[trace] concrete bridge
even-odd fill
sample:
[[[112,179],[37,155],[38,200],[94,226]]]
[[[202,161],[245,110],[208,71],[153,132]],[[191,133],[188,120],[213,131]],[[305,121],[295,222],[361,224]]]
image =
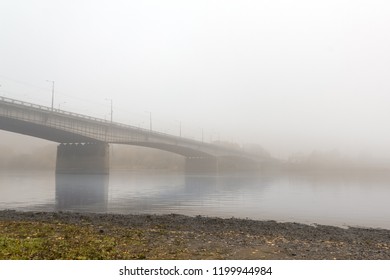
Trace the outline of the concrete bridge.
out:
[[[0,129],[12,132],[31,136],[59,143],[57,151],[56,173],[109,173],[109,143],[118,144],[133,145],[153,148],[175,153],[186,157],[186,171],[191,172],[217,172],[222,169],[240,169],[253,168],[264,163],[264,158],[246,153],[238,149],[229,148],[211,143],[194,140],[123,124],[61,110],[53,109],[48,107],[0,96]]]

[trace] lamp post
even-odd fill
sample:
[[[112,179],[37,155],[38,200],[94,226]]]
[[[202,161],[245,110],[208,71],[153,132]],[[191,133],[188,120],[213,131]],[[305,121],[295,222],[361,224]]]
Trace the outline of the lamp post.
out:
[[[152,115],[150,111],[150,131],[152,131]]]
[[[50,80],[46,80],[47,82],[51,82],[52,84],[52,94],[51,107],[52,112],[54,109],[54,91],[55,81]]]
[[[152,112],[150,111],[144,111],[149,113],[149,119],[150,127],[150,131],[152,131]]]
[[[181,121],[177,120],[175,121],[178,123],[179,127],[179,137],[183,136],[182,135],[182,125]]]
[[[110,101],[111,106],[110,107],[110,120],[112,124],[113,121],[113,99],[107,99],[107,98],[104,100]]]

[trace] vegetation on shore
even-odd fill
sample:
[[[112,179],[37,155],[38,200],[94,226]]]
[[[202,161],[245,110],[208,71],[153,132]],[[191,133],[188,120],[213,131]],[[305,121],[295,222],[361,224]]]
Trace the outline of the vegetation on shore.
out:
[[[0,211],[0,259],[68,259],[72,260],[85,259],[103,259],[107,260],[132,259],[390,259],[390,230],[351,228],[345,229],[329,226],[312,226],[293,223],[279,223],[272,221],[255,221],[251,220],[198,217],[189,217],[178,215],[121,215],[109,214],[47,213]]]
[[[183,242],[183,237],[179,234],[172,236],[175,249],[170,251],[166,242],[162,242],[158,245],[152,240],[158,240],[165,239],[167,232],[163,229],[156,228],[148,230],[132,229],[128,229],[117,227],[111,227],[108,235],[104,230],[88,224],[80,225],[62,223],[57,221],[53,223],[24,221],[20,222],[0,221],[0,259],[70,259],[74,260],[87,259],[166,259],[189,258],[189,254],[195,254],[186,249]],[[213,252],[198,255],[205,258],[214,257],[216,258],[221,257]]]
[[[103,259],[107,260],[114,259],[217,259],[223,259],[222,248],[207,246],[207,241],[201,249],[188,247],[187,241],[192,237],[190,232],[176,231],[167,231],[162,225],[147,229],[128,228],[111,225],[107,230],[107,225],[96,226],[88,223],[78,224],[63,223],[59,221],[50,222],[34,221],[0,221],[0,259],[60,259],[81,260],[85,259],[96,260]]]

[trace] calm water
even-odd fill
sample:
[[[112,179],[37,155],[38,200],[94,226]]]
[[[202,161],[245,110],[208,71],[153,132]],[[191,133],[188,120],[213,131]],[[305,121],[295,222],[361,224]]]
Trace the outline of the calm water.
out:
[[[0,209],[8,209],[46,211],[71,211],[125,213],[175,213],[189,215],[248,218],[262,220],[292,221],[310,224],[324,224],[342,226],[350,226],[377,227],[390,229],[390,182],[377,180],[349,180],[323,179],[301,176],[256,177],[240,176],[187,176],[183,174],[152,171],[138,172],[127,172],[112,171],[110,176],[70,175],[55,176],[52,172],[0,172]]]

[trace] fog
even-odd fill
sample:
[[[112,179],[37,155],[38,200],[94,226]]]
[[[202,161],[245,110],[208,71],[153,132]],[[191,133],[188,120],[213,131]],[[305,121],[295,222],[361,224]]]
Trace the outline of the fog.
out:
[[[390,52],[390,16],[390,4],[386,1],[329,0],[325,1],[283,0],[263,1],[205,1],[93,1],[3,0],[0,4],[0,95],[51,106],[51,80],[55,81],[54,107],[109,119],[112,99],[114,120],[147,128],[152,121],[153,129],[177,135],[181,132],[184,137],[199,139],[228,141],[241,144],[258,143],[277,158],[288,159],[291,154],[334,151],[351,156],[365,155],[390,158],[390,127],[387,123],[390,118]],[[14,144],[17,151],[28,144],[45,146],[48,142],[0,132],[1,143]]]

